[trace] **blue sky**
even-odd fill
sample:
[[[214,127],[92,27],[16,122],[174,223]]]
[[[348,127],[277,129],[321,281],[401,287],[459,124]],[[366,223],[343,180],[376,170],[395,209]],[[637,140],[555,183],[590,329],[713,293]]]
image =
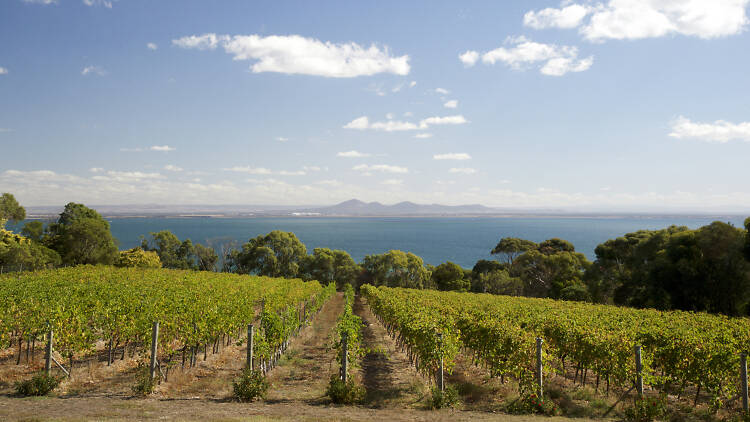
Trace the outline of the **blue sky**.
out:
[[[748,0],[465,1],[353,2],[74,0],[4,0],[0,8],[0,191],[11,191],[24,205],[56,205],[74,201],[90,204],[329,204],[349,199],[455,204],[475,203],[513,208],[550,208],[583,211],[750,211],[750,54]]]

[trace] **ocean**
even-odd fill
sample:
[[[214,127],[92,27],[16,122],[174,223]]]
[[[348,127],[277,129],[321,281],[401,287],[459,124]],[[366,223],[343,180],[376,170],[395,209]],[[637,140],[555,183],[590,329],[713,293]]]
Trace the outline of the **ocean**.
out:
[[[394,249],[411,252],[423,258],[426,263],[436,265],[446,261],[451,261],[469,269],[480,259],[492,259],[490,252],[501,237],[519,237],[538,242],[554,237],[568,240],[591,260],[595,259],[594,250],[601,242],[641,229],[661,229],[673,224],[695,228],[708,224],[717,219],[710,217],[641,217],[616,217],[615,218],[522,217],[435,218],[427,217],[403,218],[280,217],[256,218],[125,218],[109,219],[113,234],[119,241],[120,250],[140,245],[140,237],[161,230],[170,230],[182,240],[187,239],[200,243],[223,242],[231,239],[243,243],[253,237],[277,230],[294,232],[311,253],[315,246],[346,250],[356,261],[361,261],[365,255],[382,253]],[[742,227],[744,216],[727,216],[719,220]]]

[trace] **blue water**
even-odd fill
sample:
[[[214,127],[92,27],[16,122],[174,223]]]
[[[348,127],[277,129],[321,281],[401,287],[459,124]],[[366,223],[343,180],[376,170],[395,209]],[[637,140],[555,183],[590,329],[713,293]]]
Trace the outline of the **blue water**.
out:
[[[205,243],[209,240],[234,239],[244,244],[248,239],[275,229],[294,232],[307,247],[310,253],[315,246],[347,250],[357,262],[369,254],[376,254],[395,249],[412,252],[424,259],[425,263],[436,265],[446,261],[451,261],[470,269],[478,259],[491,259],[489,252],[502,237],[519,237],[538,242],[554,237],[563,238],[573,243],[577,249],[593,260],[595,247],[606,240],[641,229],[661,229],[673,224],[696,228],[710,223],[717,218],[707,217],[677,217],[577,218],[333,218],[134,218],[110,220],[113,234],[119,240],[121,249],[131,248],[140,244],[139,236],[161,230],[170,230],[181,239],[189,238],[194,242]],[[742,228],[743,217],[722,217],[720,220]]]

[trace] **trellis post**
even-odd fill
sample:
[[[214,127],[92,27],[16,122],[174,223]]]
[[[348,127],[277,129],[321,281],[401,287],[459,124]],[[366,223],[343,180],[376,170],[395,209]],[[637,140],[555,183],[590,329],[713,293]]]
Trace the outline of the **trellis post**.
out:
[[[437,375],[438,387],[442,393],[444,390],[444,373],[443,350],[443,333],[438,333],[439,360],[438,377]]]
[[[341,377],[342,381],[346,383],[347,379],[348,365],[348,333],[342,333],[342,339],[341,372]]]
[[[50,328],[48,332],[46,348],[45,353],[45,373],[49,376],[51,369],[52,358],[53,334],[53,330]]]
[[[543,340],[537,336],[536,341],[536,356],[537,358],[536,375],[538,387],[538,393],[540,398],[543,397],[543,373],[542,350],[542,346]]]
[[[158,334],[159,332],[159,322],[155,321],[153,324],[152,333],[151,357],[150,364],[150,377],[152,381],[156,377],[157,357]]]
[[[639,397],[643,397],[643,378],[642,371],[641,348],[640,344],[635,346],[636,380],[636,387]]]
[[[742,388],[741,392],[742,396],[742,404],[744,413],[748,414],[749,410],[748,397],[748,387],[747,364],[747,354],[742,352],[740,362],[740,367]]]
[[[253,324],[249,324],[247,330],[247,366],[253,371],[254,336],[254,328]]]

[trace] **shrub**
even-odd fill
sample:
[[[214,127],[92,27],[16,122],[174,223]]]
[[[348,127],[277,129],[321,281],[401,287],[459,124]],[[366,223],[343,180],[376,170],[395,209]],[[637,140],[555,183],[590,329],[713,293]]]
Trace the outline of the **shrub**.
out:
[[[460,403],[458,391],[454,386],[446,386],[443,392],[437,387],[432,387],[432,395],[430,403],[430,407],[433,409],[450,408],[456,408]]]
[[[60,379],[44,373],[40,373],[29,379],[16,383],[16,393],[23,396],[43,396],[48,394],[56,388],[60,384]]]
[[[161,379],[161,373],[157,370],[156,376],[153,380],[150,375],[150,367],[143,362],[139,362],[137,369],[136,384],[132,387],[132,391],[136,394],[145,396],[151,394],[160,381]]]
[[[666,400],[662,395],[655,397],[641,397],[636,399],[633,406],[627,407],[623,410],[623,415],[625,420],[635,422],[649,422],[661,418],[666,415],[667,411]]]
[[[356,384],[352,378],[349,378],[346,383],[341,380],[338,375],[335,374],[331,376],[326,393],[332,400],[335,404],[353,404],[361,402],[364,398],[366,393],[364,387]]]
[[[267,391],[270,385],[266,378],[260,370],[253,370],[248,367],[246,367],[242,372],[239,378],[235,379],[233,383],[233,387],[234,397],[238,400],[244,402],[249,402],[259,398],[264,398]]]
[[[535,393],[532,393],[523,395],[506,407],[508,412],[514,414],[533,414],[554,415],[558,413],[558,408],[552,400],[548,398],[540,397]]]

